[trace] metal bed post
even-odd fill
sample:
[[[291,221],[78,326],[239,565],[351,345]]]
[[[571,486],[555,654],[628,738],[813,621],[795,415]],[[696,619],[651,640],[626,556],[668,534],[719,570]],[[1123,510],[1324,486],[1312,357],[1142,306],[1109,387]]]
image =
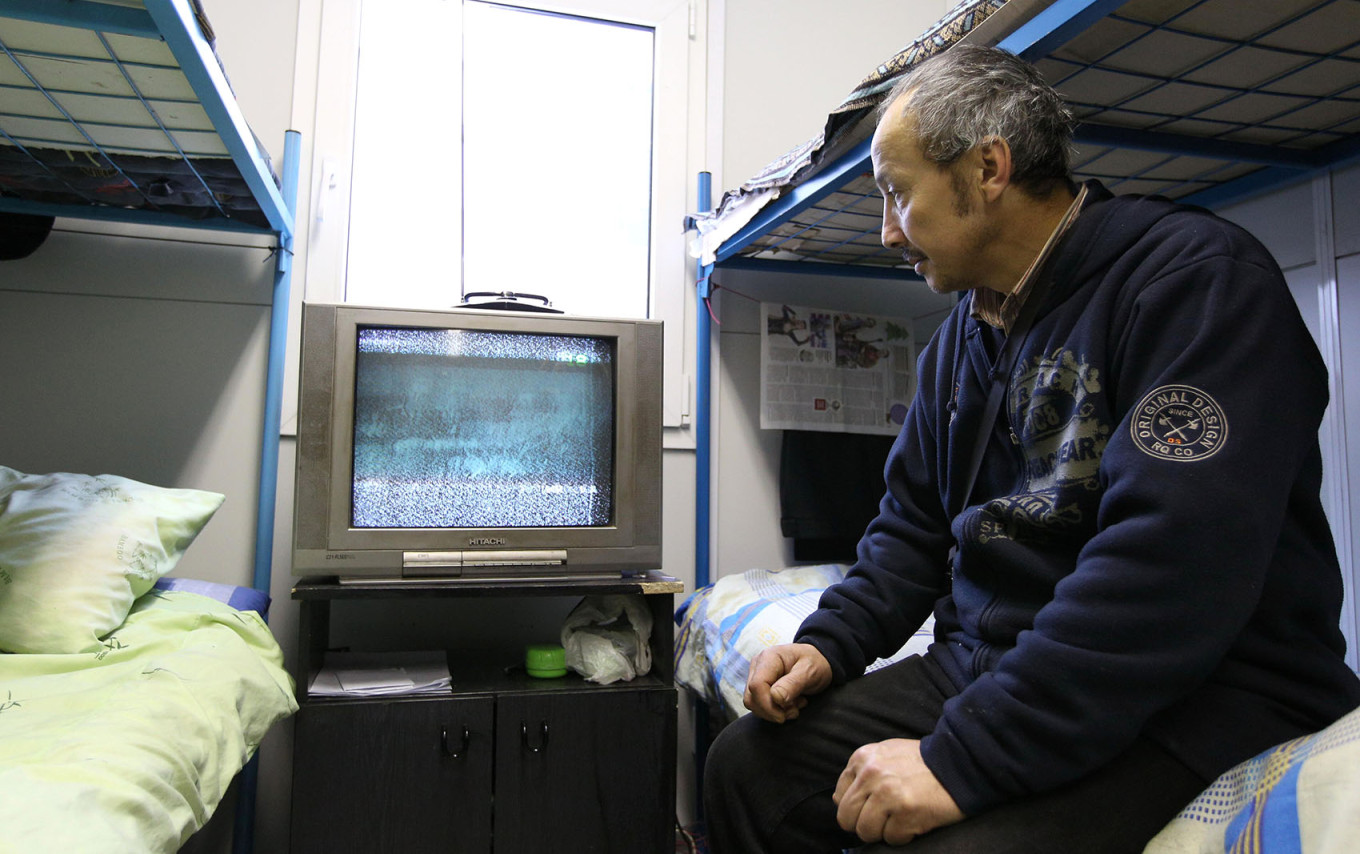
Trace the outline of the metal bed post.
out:
[[[711,400],[711,320],[707,303],[712,291],[710,279],[715,265],[705,264],[701,256],[696,262],[696,319],[696,409],[695,430],[696,452],[695,525],[695,590],[710,583],[711,523],[711,431],[712,423]],[[707,703],[696,697],[694,706],[695,817],[703,820],[702,785],[706,752],[710,737]],[[703,171],[698,174],[697,205],[701,212],[711,208],[711,172]]]
[[[271,314],[258,496],[253,587],[269,594],[271,583],[282,401],[291,288],[293,233],[289,231],[279,233]],[[250,854],[253,850],[259,756],[257,751],[242,770],[232,841],[234,854]],[[299,169],[300,133],[290,129],[285,135],[282,183],[283,198],[290,215],[295,215]]]
[[[710,575],[711,447],[711,321],[706,302],[712,294],[709,281],[714,265],[704,263],[701,257],[696,263],[698,304],[696,308],[697,319],[696,370],[696,496],[695,585],[696,589],[708,584]],[[698,206],[700,211],[707,211],[711,205],[711,173],[704,171],[698,175]]]
[[[254,587],[268,593],[271,579],[274,519],[278,466],[278,454],[290,297],[293,249],[293,233],[281,231],[275,259],[276,267],[271,312],[262,455],[260,469],[260,491],[256,535]],[[282,183],[285,204],[290,212],[295,212],[299,168],[300,134],[295,130],[286,131]]]

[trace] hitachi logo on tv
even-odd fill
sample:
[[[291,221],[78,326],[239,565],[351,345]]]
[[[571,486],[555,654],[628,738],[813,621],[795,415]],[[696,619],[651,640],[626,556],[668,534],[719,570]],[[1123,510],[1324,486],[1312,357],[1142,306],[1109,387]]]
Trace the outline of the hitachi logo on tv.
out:
[[[486,537],[472,538],[468,540],[468,546],[502,546],[507,544],[505,538]]]

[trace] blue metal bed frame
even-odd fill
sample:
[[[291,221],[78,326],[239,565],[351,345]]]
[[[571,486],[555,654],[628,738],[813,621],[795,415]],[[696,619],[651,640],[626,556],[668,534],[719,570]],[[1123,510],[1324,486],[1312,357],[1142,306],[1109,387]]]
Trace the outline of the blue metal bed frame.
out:
[[[82,0],[0,0],[0,17],[86,29],[95,32],[154,123],[201,183],[202,177],[119,61],[104,34],[114,34],[164,40],[268,221],[268,228],[240,222],[218,208],[222,216],[198,220],[159,211],[96,205],[61,205],[0,197],[0,211],[154,225],[274,235],[277,240],[268,351],[252,586],[268,595],[270,590],[282,405],[301,134],[287,130],[279,185],[261,155],[212,48],[201,34],[190,0],[144,0],[144,9]],[[256,755],[242,772],[232,851],[242,854],[252,851],[258,762]],[[98,152],[104,152],[61,105],[56,95],[43,90],[16,55],[0,41],[0,49]],[[23,151],[23,146],[8,136],[0,126],[0,135]]]

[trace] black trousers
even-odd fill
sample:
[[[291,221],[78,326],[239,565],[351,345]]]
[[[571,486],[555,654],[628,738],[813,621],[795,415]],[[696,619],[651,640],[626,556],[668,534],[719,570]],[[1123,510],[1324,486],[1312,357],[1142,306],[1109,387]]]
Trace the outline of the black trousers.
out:
[[[864,844],[838,827],[831,797],[840,774],[855,748],[891,738],[920,738],[931,732],[954,688],[935,663],[920,657],[913,657],[815,696],[794,721],[775,725],[748,714],[719,732],[706,759],[703,796],[708,837],[713,854],[829,854]],[[1016,800],[921,836],[905,846],[872,846],[873,851],[902,851],[919,854],[1135,854],[1211,781],[1201,778],[1149,740],[1143,739],[1101,770],[1061,789]]]

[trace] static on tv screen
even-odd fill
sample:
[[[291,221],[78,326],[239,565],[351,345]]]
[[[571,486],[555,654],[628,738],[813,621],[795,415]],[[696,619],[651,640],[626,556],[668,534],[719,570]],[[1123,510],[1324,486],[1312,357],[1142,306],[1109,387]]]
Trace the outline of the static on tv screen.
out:
[[[606,338],[461,330],[360,327],[356,358],[352,523],[357,528],[596,527],[612,522],[614,458],[614,340]]]

